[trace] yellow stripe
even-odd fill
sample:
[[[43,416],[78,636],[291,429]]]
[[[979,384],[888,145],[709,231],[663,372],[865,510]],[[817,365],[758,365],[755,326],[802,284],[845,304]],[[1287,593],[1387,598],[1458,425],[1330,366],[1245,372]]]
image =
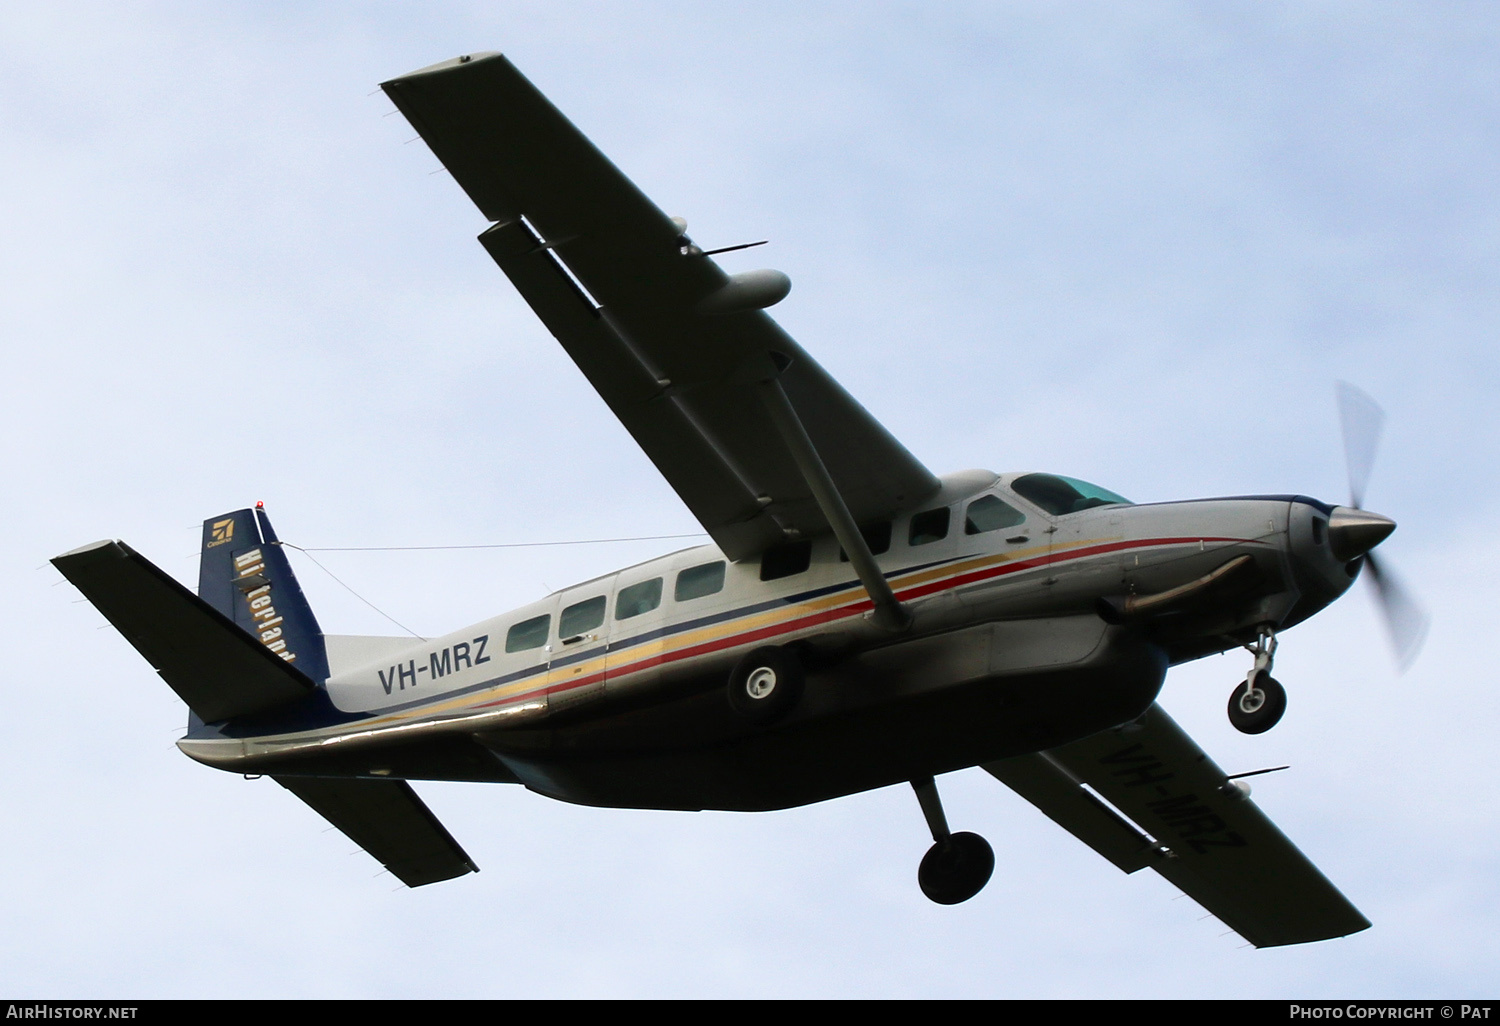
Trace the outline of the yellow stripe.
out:
[[[727,636],[747,633],[841,606],[856,604],[865,595],[857,581],[847,589],[780,609],[769,610],[707,626],[688,633],[665,637],[634,647],[628,661],[633,663],[655,655],[663,655],[721,639]],[[573,678],[609,669],[606,655],[576,665],[556,670],[550,668],[543,674],[478,693],[471,693],[448,700],[361,722],[357,727],[361,730],[439,714],[548,688]],[[999,554],[989,554],[891,579],[893,589],[899,591],[1009,562],[1031,559],[1050,551],[1069,550],[1123,539],[1121,536],[1036,546]]]

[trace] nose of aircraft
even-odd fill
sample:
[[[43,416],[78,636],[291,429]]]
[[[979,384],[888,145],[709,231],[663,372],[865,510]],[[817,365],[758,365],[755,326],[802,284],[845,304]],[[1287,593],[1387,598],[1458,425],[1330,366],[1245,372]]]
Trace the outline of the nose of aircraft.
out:
[[[1395,530],[1397,524],[1386,516],[1355,508],[1340,506],[1334,508],[1329,518],[1328,530],[1331,550],[1338,559],[1347,561],[1362,556],[1379,544]]]

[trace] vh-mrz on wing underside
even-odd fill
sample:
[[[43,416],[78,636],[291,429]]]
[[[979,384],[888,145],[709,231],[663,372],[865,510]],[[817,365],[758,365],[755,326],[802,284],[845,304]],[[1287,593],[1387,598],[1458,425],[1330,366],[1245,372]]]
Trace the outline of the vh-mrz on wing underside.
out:
[[[432,640],[324,635],[261,507],[207,519],[196,595],[118,540],[81,547],[52,561],[149,661],[191,709],[182,751],[210,767],[272,776],[414,887],[477,868],[406,783],[416,779],[510,782],[567,802],[642,809],[781,809],[902,782],[912,784],[934,841],[918,872],[923,892],[942,904],[967,900],[988,881],[994,858],[982,838],[949,831],[933,778],[979,765],[1124,871],[1154,868],[1256,945],[1289,944],[1351,934],[1370,924],[1154,702],[1170,665],[1244,645],[1253,665],[1230,699],[1230,718],[1247,733],[1269,729],[1285,709],[1285,693],[1269,674],[1278,635],[1342,595],[1394,523],[1362,510],[1292,494],[1135,505],[1103,488],[1055,474],[930,473],[764,313],[790,288],[778,271],[727,274],[687,236],[685,223],[658,210],[501,55],[476,53],[388,81],[383,88],[491,223],[479,240],[714,540],[565,589],[531,605]]]

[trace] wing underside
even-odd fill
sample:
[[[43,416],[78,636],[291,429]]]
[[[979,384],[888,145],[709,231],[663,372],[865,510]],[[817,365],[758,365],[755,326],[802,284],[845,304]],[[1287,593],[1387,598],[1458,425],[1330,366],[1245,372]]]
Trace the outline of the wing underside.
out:
[[[988,764],[984,768],[1125,872],[1152,867],[1256,947],[1294,944],[1340,937],[1367,929],[1370,923],[1248,798],[1226,785],[1227,777],[1158,705],[1154,705],[1140,721],[1056,749]]]
[[[477,867],[408,784],[401,780],[341,779],[275,775],[275,779],[386,867],[393,875],[412,888],[479,871]]]
[[[855,520],[870,522],[912,507],[937,490],[938,481],[759,308],[708,312],[733,284],[712,259],[687,247],[680,226],[658,209],[501,55],[485,53],[440,64],[384,84],[383,88],[493,225],[480,238],[490,254],[714,539],[734,560],[749,557],[788,537],[821,533],[829,526],[757,394],[755,383],[769,374],[777,375]]]

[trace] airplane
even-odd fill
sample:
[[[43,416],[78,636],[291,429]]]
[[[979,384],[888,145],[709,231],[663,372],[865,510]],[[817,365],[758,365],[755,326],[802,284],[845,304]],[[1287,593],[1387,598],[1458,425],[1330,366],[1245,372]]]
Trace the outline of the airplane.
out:
[[[1245,776],[1220,769],[1155,702],[1170,666],[1243,646],[1252,663],[1228,701],[1233,726],[1252,735],[1272,728],[1286,709],[1286,691],[1271,675],[1279,635],[1339,598],[1367,568],[1404,655],[1414,650],[1420,613],[1370,553],[1396,526],[1362,505],[1372,448],[1368,399],[1343,395],[1352,498],[1343,506],[1302,495],[1263,495],[1137,504],[1094,484],[1052,473],[930,472],[766,314],[791,288],[777,270],[729,274],[618,170],[500,53],[471,53],[383,83],[382,87],[487,219],[479,241],[701,523],[713,541],[618,570],[436,639],[325,635],[261,504],[204,520],[197,594],[120,541],[96,541],[51,561],[137,649],[190,709],[181,751],[214,769],[273,777],[413,888],[462,876],[479,868],[411,789],[413,779],[516,783],[549,798],[599,807],[761,811],[789,808],[892,785],[911,785],[933,840],[917,871],[922,893],[941,905],[974,897],[993,873],[994,852],[978,834],[950,830],[934,779],[977,765],[1127,874],[1151,867],[1258,948],[1349,936],[1371,924],[1251,801]]]

